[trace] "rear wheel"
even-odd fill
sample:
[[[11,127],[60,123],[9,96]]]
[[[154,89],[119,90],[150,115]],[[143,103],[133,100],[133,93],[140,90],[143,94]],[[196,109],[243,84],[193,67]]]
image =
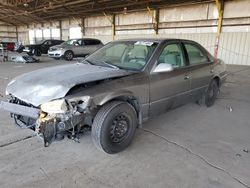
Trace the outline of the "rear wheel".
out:
[[[68,61],[74,60],[73,59],[74,55],[72,51],[66,51],[64,55],[64,59]]]
[[[135,133],[137,125],[137,117],[135,109],[129,104],[125,102],[119,101],[114,101],[107,104],[100,108],[94,120],[92,127],[92,137],[93,141],[97,148],[109,154],[117,153],[125,149],[131,142]]]
[[[217,83],[216,80],[212,80],[212,81],[208,87],[208,88],[205,94],[205,103],[207,107],[211,107],[214,104],[219,92],[219,88]]]

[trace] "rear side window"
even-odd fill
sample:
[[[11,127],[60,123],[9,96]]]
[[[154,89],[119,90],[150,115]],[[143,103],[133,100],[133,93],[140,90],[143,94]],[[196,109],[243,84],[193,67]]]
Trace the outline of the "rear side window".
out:
[[[208,60],[207,56],[196,46],[191,44],[184,44],[187,51],[188,56],[190,65],[200,64],[202,63],[206,63]]]
[[[101,41],[97,40],[86,39],[85,41],[84,39],[84,44],[87,45],[97,45],[101,43],[99,42]]]
[[[170,64],[175,68],[177,68],[185,66],[183,59],[182,52],[182,51],[179,45],[177,44],[168,44],[164,49],[158,59],[158,64],[163,63]]]

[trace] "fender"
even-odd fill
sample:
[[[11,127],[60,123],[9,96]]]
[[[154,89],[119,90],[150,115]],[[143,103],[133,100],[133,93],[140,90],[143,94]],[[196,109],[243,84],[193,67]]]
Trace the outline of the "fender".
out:
[[[119,91],[113,92],[107,95],[98,102],[95,104],[100,105],[102,106],[103,105],[109,101],[113,100],[113,99],[122,97],[135,98],[133,93],[130,91],[124,90]]]
[[[140,101],[133,93],[133,92],[126,90],[121,90],[119,91],[113,92],[109,94],[104,96],[104,98],[100,97],[98,99],[96,98],[93,99],[96,106],[101,106],[105,104],[110,101],[117,99],[118,100],[125,101],[131,104],[135,109],[137,113],[138,119],[138,123],[139,125],[142,124],[142,120],[141,105]]]

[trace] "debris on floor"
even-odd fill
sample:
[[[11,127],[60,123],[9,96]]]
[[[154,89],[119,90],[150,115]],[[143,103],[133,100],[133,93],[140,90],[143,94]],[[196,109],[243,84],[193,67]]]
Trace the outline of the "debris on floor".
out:
[[[248,153],[249,153],[249,150],[247,149],[243,149],[243,152]]]
[[[238,153],[236,155],[237,157],[241,157],[242,155]]]
[[[37,59],[31,56],[25,55],[20,55],[18,56],[13,56],[11,57],[11,61],[17,63],[35,63],[39,62],[39,59]]]

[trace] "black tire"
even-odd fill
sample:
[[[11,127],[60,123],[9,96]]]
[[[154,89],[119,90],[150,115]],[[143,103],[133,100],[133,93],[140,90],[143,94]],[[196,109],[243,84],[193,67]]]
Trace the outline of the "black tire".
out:
[[[96,115],[92,127],[92,139],[97,148],[109,154],[117,153],[125,149],[130,144],[133,139],[137,125],[137,117],[135,109],[128,103],[120,101],[114,101],[108,103],[102,107],[100,109]]]
[[[216,80],[212,80],[205,94],[205,103],[207,107],[209,107],[213,106],[218,95],[219,91],[218,82],[217,84]]]
[[[71,51],[66,51],[64,55],[64,59],[68,61],[69,61],[73,60],[74,56],[73,52]]]

